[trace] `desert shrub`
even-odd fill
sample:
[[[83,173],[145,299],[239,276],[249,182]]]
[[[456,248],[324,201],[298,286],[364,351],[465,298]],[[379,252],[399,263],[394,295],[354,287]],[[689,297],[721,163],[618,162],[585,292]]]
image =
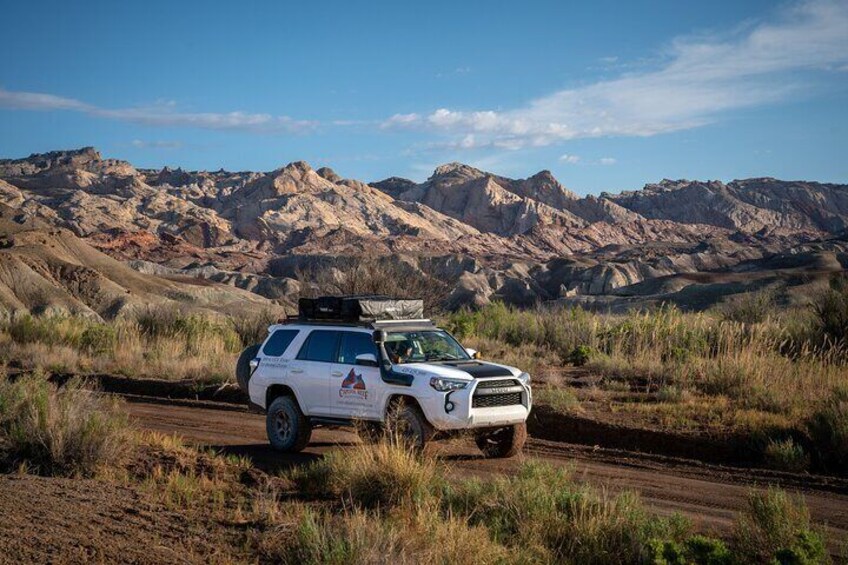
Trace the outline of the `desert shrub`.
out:
[[[79,343],[79,348],[92,355],[99,356],[104,356],[112,353],[117,345],[118,339],[118,334],[114,327],[106,324],[95,323],[87,327],[80,336]]]
[[[267,310],[255,315],[249,315],[235,316],[230,319],[234,330],[238,336],[242,347],[245,347],[263,342],[268,333],[268,327],[276,323],[280,316],[269,310]]]
[[[304,468],[293,471],[291,478],[302,492],[315,496],[324,497],[330,496],[353,504],[358,507],[375,508],[387,508],[410,502],[423,500],[432,494],[438,473],[434,462],[420,458],[412,451],[398,447],[389,442],[381,442],[375,445],[363,447],[349,452],[330,452],[322,460]]]
[[[467,310],[461,310],[454,313],[447,318],[445,328],[459,339],[464,339],[476,335],[476,321],[477,317],[474,312]]]
[[[566,385],[560,385],[534,389],[534,403],[548,406],[557,412],[566,413],[573,412],[581,410],[580,403],[574,392]]]
[[[204,315],[185,313],[178,308],[166,307],[152,307],[137,313],[135,320],[142,335],[148,338],[160,338],[177,339],[184,342],[188,353],[193,354],[199,353],[212,341],[221,343],[225,351],[236,352],[240,351],[242,344],[241,340],[235,329],[228,323],[216,320]]]
[[[834,388],[828,397],[819,402],[819,406],[811,416],[808,425],[810,433],[823,461],[835,470],[845,473],[848,468],[848,385],[842,385]]]
[[[742,563],[830,563],[822,534],[812,529],[809,513],[802,499],[795,499],[779,489],[771,488],[762,492],[752,492],[749,496],[747,509],[738,517],[735,527],[733,539],[733,547]]]
[[[590,361],[594,354],[592,348],[586,345],[579,345],[574,348],[568,356],[567,361],[575,366],[580,367],[585,365]]]
[[[128,437],[126,415],[118,409],[114,401],[98,394],[79,380],[72,380],[60,389],[37,377],[25,377],[14,382],[0,381],[0,460],[6,468],[22,464],[38,472],[51,475],[90,475],[102,464],[116,460],[123,451]]]
[[[813,309],[819,329],[825,338],[832,343],[845,345],[848,338],[848,277],[842,276],[837,276],[831,279],[829,288],[820,293],[813,301]]]
[[[414,509],[386,514],[365,512],[356,510],[337,515],[331,513],[303,508],[296,510],[292,525],[272,529],[263,536],[259,544],[260,553],[267,561],[284,563],[346,565],[385,563],[475,564],[512,563],[523,561],[489,537],[483,527],[469,527],[464,520],[441,516],[430,509]]]
[[[690,525],[681,519],[661,519],[648,513],[637,496],[628,492],[612,495],[572,481],[569,472],[538,462],[523,463],[517,475],[485,482],[473,480],[446,486],[445,502],[450,514],[467,516],[472,524],[487,526],[494,537],[511,547],[521,548],[543,560],[555,562],[594,563],[635,563],[645,559],[651,554],[651,540],[658,538],[679,539],[688,531]]]
[[[731,552],[722,540],[700,535],[694,535],[682,542],[678,542],[671,540],[653,540],[650,545],[653,552],[650,560],[655,565],[734,565],[736,562]]]
[[[24,315],[10,320],[4,329],[16,343],[41,343],[49,345],[65,345],[78,348],[81,335],[91,322],[89,319],[64,316],[38,316]]]
[[[735,296],[726,302],[719,308],[719,312],[723,319],[732,322],[747,324],[758,324],[764,322],[773,313],[776,302],[776,295],[774,291],[769,289],[759,291],[746,293],[739,296]]]
[[[686,389],[678,385],[666,385],[659,388],[657,392],[657,399],[659,402],[674,403],[680,403],[691,397],[691,393]]]
[[[764,450],[764,455],[767,463],[770,467],[782,470],[798,472],[802,471],[808,468],[810,463],[809,458],[802,446],[794,441],[791,437],[781,439],[769,439]]]

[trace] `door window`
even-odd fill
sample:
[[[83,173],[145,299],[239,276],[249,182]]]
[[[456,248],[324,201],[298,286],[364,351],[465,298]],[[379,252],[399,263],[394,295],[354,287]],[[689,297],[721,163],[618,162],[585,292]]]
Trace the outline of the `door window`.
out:
[[[377,352],[371,333],[355,332],[343,332],[339,352],[338,363],[352,365],[356,364],[356,357],[361,354],[370,353],[376,356]]]
[[[282,355],[286,350],[299,332],[298,330],[287,329],[289,330],[278,330],[273,333],[264,346],[262,351],[264,355],[277,357]]]
[[[325,330],[314,330],[308,337],[298,354],[297,359],[309,361],[328,362],[333,362],[336,357],[338,338],[340,332]]]

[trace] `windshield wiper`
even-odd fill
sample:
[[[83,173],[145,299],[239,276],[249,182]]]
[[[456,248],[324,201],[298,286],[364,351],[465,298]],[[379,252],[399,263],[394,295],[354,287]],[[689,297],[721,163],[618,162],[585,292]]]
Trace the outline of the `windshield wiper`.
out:
[[[427,356],[425,360],[429,362],[432,361],[438,362],[447,361],[454,361],[459,359],[455,356],[444,355],[440,356],[441,355],[435,355],[433,356]]]

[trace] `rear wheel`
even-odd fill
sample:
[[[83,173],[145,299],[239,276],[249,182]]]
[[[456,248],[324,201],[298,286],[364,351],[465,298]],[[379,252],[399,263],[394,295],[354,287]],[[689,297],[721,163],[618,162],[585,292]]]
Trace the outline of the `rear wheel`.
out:
[[[308,418],[303,414],[294,398],[290,396],[280,396],[273,400],[268,407],[266,417],[266,429],[270,444],[276,450],[283,452],[298,452],[304,449],[310,440],[312,428]]]
[[[492,429],[488,429],[477,433],[475,439],[477,446],[487,458],[506,458],[511,457],[520,453],[527,439],[527,430],[526,423],[515,424],[515,425]]]
[[[260,345],[256,344],[248,347],[243,350],[238,359],[236,366],[236,377],[239,387],[247,395],[249,395],[248,387],[251,374],[251,370],[249,364],[251,360],[255,358],[259,351]]]
[[[387,430],[393,440],[398,441],[418,451],[422,451],[434,435],[434,430],[418,406],[410,403],[400,403],[391,409],[387,419]]]

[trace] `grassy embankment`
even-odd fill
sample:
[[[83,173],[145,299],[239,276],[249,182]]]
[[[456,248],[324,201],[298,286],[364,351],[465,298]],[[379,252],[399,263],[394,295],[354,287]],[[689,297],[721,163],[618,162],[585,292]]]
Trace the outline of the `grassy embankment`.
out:
[[[839,284],[804,311],[778,311],[756,295],[721,311],[690,315],[669,307],[652,312],[623,315],[599,315],[576,309],[543,309],[522,311],[495,304],[476,312],[460,312],[449,316],[446,323],[468,346],[481,350],[486,357],[529,368],[537,378],[536,400],[562,412],[586,412],[660,429],[720,437],[724,432],[747,436],[773,466],[790,470],[805,470],[813,458],[816,465],[838,472],[848,469],[848,292]],[[575,378],[588,375],[579,388],[568,386]]]
[[[451,478],[441,464],[386,443],[331,454],[317,462],[276,477],[258,471],[246,460],[192,449],[171,438],[131,430],[116,403],[77,383],[58,389],[36,377],[0,381],[0,457],[3,472],[85,477],[133,488],[141,500],[179,514],[199,528],[214,527],[224,532],[214,538],[219,547],[201,549],[221,562],[340,563],[728,563],[828,563],[823,534],[811,521],[803,503],[777,490],[752,492],[748,509],[738,516],[732,536],[724,540],[697,534],[683,517],[661,518],[650,513],[633,492],[613,494],[574,481],[567,471],[527,461],[516,475],[488,481]]]

